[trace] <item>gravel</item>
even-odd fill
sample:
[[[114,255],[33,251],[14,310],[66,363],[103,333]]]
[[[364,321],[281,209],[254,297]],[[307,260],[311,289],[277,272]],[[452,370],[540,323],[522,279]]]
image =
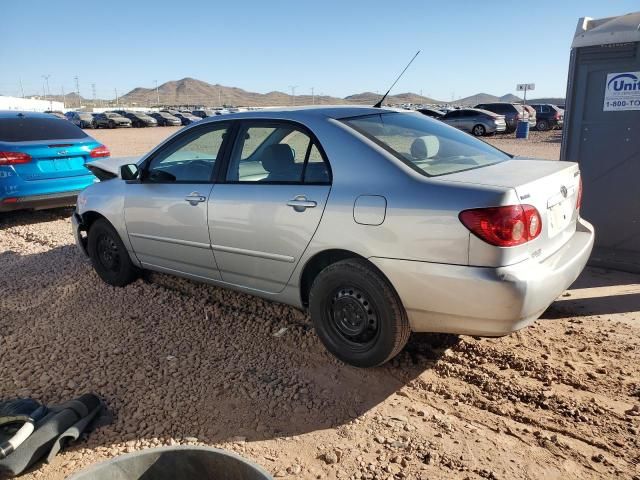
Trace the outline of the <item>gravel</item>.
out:
[[[398,479],[403,478],[631,478],[639,473],[640,307],[620,309],[616,300],[640,280],[639,276],[589,269],[573,288],[606,288],[606,298],[561,297],[535,326],[504,338],[492,339],[421,334],[413,335],[407,348],[385,367],[363,370],[345,366],[326,352],[314,334],[307,315],[294,309],[218,288],[160,274],[149,274],[124,289],[103,284],[73,244],[68,209],[4,214],[0,217],[0,356],[2,363],[0,398],[31,396],[47,403],[60,402],[92,390],[102,396],[109,407],[112,421],[23,478],[61,479],[92,464],[120,454],[161,445],[198,444],[230,449],[256,462],[280,478]],[[116,152],[143,151],[174,128],[92,132]],[[492,138],[501,148],[546,149],[554,143]]]

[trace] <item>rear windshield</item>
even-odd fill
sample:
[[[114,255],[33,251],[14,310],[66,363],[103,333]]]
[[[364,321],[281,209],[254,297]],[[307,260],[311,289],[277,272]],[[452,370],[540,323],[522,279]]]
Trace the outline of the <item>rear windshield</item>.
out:
[[[421,115],[390,112],[342,119],[342,122],[359,132],[401,160],[410,167],[426,176],[439,176],[490,165],[510,159],[511,157],[497,149],[477,139],[454,128]]]
[[[71,122],[54,117],[48,118],[42,118],[17,117],[13,118],[0,118],[0,141],[9,142],[19,142],[45,140],[58,140],[86,138],[87,134],[82,130]]]

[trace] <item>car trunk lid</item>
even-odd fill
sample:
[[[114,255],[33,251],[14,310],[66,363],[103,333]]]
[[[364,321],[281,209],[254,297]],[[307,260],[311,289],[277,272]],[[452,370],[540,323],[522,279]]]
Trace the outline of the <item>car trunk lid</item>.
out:
[[[542,260],[555,252],[571,238],[575,231],[578,217],[577,200],[579,190],[580,174],[577,163],[515,158],[514,159],[481,168],[446,175],[443,180],[506,188],[514,190],[521,203],[534,206],[539,212],[542,222],[542,231],[537,238],[518,247],[508,247],[512,249],[521,249],[538,259]],[[482,205],[478,207],[489,207],[497,205]]]
[[[21,142],[12,146],[17,150],[27,151],[32,158],[30,162],[13,166],[18,177],[26,181],[44,180],[85,175],[91,174],[85,167],[85,163],[90,160],[90,151],[99,145],[94,141],[76,140],[42,141]]]

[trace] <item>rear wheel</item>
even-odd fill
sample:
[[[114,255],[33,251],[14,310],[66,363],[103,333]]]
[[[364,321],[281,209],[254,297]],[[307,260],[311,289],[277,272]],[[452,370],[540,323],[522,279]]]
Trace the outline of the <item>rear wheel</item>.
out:
[[[103,219],[98,219],[91,227],[88,234],[88,253],[94,268],[103,281],[111,285],[121,287],[130,283],[137,278],[139,271],[133,264],[123,243],[114,227],[107,221]]]
[[[317,334],[327,349],[338,358],[346,363],[359,367],[371,367],[383,364],[398,354],[407,343],[410,333],[410,328],[406,313],[395,291],[387,281],[364,261],[357,259],[349,259],[332,264],[320,272],[314,281],[309,296],[309,310]]]
[[[484,136],[486,133],[486,129],[483,125],[479,124],[478,124],[473,127],[472,132],[474,136]]]
[[[110,129],[114,129],[116,127],[115,122],[111,121],[109,121],[109,127]]]
[[[536,129],[539,131],[545,131],[549,130],[549,123],[545,120],[539,120],[536,125]]]

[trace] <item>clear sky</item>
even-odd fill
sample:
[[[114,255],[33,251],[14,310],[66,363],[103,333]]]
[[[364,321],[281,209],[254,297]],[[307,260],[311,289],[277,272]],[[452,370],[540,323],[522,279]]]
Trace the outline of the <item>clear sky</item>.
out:
[[[42,93],[44,75],[48,75],[51,94],[75,90],[74,76],[78,75],[81,95],[91,98],[91,84],[95,82],[98,98],[112,98],[137,86],[154,87],[154,81],[162,82],[189,77],[263,93],[274,90],[289,91],[289,85],[297,85],[296,94],[321,93],[340,97],[365,91],[384,92],[418,48],[423,51],[393,92],[414,91],[443,101],[483,92],[499,95],[514,93],[516,83],[536,83],[536,96],[564,96],[570,45],[579,16],[606,17],[640,10],[639,0],[606,0],[470,1],[348,0],[292,1],[118,0],[90,1],[52,0],[0,0],[0,94],[20,95],[20,79],[26,95]]]

